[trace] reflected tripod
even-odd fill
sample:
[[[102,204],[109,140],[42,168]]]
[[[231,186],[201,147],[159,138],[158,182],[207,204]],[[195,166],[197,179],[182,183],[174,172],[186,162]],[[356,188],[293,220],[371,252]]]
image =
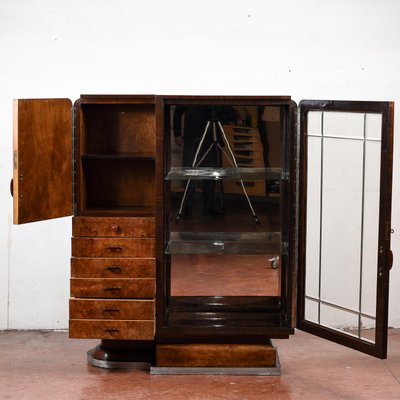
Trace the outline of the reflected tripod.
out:
[[[218,157],[220,151],[224,154],[229,162],[233,167],[238,168],[237,162],[221,123],[213,112],[213,114],[207,122],[195,154],[192,164],[192,168],[196,168],[199,167],[211,150],[214,148]],[[261,224],[255,212],[251,201],[249,197],[243,181],[244,180],[240,179],[241,188],[246,198],[249,207],[256,224]],[[188,193],[189,187],[191,183],[191,179],[188,179],[183,196],[181,200],[179,211],[176,217],[176,221],[179,221],[182,216],[185,203]],[[207,135],[210,130],[210,125],[212,128],[212,142],[198,162],[199,154]],[[218,127],[221,134],[222,141],[224,142],[228,150],[229,154],[225,151],[218,140],[217,127]],[[220,166],[220,160],[218,160],[216,165]],[[220,195],[223,195],[221,189]]]

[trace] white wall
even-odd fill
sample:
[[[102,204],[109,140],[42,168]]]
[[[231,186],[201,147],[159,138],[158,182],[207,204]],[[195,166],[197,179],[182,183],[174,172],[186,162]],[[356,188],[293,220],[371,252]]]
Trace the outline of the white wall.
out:
[[[393,0],[270,1],[262,0],[143,1],[121,0],[1,0],[0,5],[0,220],[0,329],[17,328],[67,328],[68,286],[71,226],[69,218],[20,226],[12,226],[12,202],[8,187],[12,172],[12,98],[68,97],[74,100],[82,93],[181,94],[289,94],[297,101],[306,98],[369,100],[393,100],[398,103],[395,120],[399,121],[400,99],[400,23],[400,2]],[[399,145],[396,135],[393,211],[393,245],[395,260],[391,278],[390,326],[400,326],[400,263],[399,208]]]

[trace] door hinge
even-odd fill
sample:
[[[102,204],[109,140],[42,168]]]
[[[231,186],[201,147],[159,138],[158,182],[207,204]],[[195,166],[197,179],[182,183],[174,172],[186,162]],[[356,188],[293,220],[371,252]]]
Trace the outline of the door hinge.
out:
[[[282,172],[281,175],[281,180],[283,180],[288,181],[290,177],[290,173],[288,172]]]
[[[16,169],[17,169],[18,163],[18,154],[17,150],[14,150],[13,155],[13,168]]]
[[[72,107],[72,133],[71,131],[72,137],[72,172],[71,170],[72,176],[72,214],[75,214],[76,208],[76,107]]]
[[[391,227],[391,221],[386,221],[385,224],[385,239],[386,241],[390,241],[391,234],[395,232],[394,231]]]
[[[282,248],[282,254],[286,254],[284,255],[288,254],[289,248],[289,243],[285,241],[283,241],[281,246]]]

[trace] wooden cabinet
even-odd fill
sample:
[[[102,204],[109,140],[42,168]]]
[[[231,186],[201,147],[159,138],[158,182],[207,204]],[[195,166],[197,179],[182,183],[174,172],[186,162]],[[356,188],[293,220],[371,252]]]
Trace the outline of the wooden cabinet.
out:
[[[89,362],[99,366],[121,366],[120,362],[152,362],[156,367],[251,367],[252,363],[236,363],[237,359],[258,354],[254,367],[269,367],[276,362],[276,350],[266,342],[274,338],[288,338],[297,327],[379,357],[386,356],[388,280],[391,259],[390,244],[391,168],[393,130],[393,102],[367,102],[305,101],[298,106],[287,96],[120,96],[82,95],[73,106],[68,99],[15,100],[14,151],[14,223],[22,223],[71,215],[73,232],[71,265],[70,336],[74,338],[99,338],[102,343],[89,353]],[[357,269],[352,278],[358,302],[355,306],[331,299],[324,286],[329,275],[325,262],[332,257],[331,248],[351,256],[343,243],[326,239],[332,234],[325,229],[335,224],[326,216],[342,213],[343,198],[332,201],[330,187],[337,173],[326,152],[338,148],[355,156],[340,170],[347,201],[352,201],[355,190],[360,201],[356,214],[362,216],[359,224],[350,223],[361,236],[360,247],[348,270]],[[354,317],[357,329],[346,330],[329,318],[326,308]],[[375,304],[366,302],[363,292],[366,276],[374,275]],[[363,241],[369,238],[375,251],[364,255]],[[372,183],[367,171],[380,170]],[[337,294],[343,285],[331,279]],[[361,161],[353,165],[350,161],[358,154]],[[225,356],[228,348],[233,357]]]

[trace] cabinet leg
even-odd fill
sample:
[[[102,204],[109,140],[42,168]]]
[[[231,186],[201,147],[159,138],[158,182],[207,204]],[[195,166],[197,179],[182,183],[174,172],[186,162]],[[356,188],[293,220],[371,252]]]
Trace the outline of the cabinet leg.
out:
[[[101,340],[100,344],[88,351],[87,356],[88,363],[96,367],[114,369],[139,369],[148,371],[155,360],[155,347],[154,342],[144,342],[124,340]]]

